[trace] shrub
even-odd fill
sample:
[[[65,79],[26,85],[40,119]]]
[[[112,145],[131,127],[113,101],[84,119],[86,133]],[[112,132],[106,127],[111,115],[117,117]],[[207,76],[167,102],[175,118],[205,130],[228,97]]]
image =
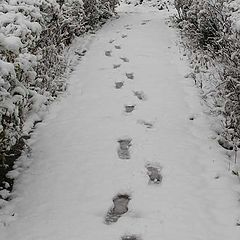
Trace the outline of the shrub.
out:
[[[176,1],[175,5],[178,11],[177,22],[183,36],[186,48],[190,51],[191,61],[194,66],[194,74],[205,75],[207,81],[211,81],[211,83],[215,89],[211,91],[214,92],[215,106],[215,113],[221,114],[224,118],[223,124],[226,130],[222,134],[225,140],[229,141],[234,147],[233,149],[236,151],[240,137],[240,51],[240,37],[238,27],[234,21],[231,10],[238,11],[228,2],[223,0],[219,1],[195,0],[190,1]],[[212,68],[212,73],[210,74],[209,68]],[[214,77],[210,79],[210,75]],[[202,81],[200,85],[202,87]]]
[[[88,31],[96,28],[105,22],[109,18],[114,15],[114,10],[119,0],[13,0],[2,0],[0,6],[0,171],[5,173],[11,164],[7,160],[9,156],[13,157],[13,155],[19,156],[19,150],[16,155],[16,149],[22,150],[24,141],[23,128],[26,120],[33,116],[30,128],[35,122],[40,120],[36,113],[45,108],[47,104],[51,101],[61,92],[65,90],[65,84],[61,77],[66,68],[66,62],[63,56],[64,48],[69,45],[76,36],[79,36]]]

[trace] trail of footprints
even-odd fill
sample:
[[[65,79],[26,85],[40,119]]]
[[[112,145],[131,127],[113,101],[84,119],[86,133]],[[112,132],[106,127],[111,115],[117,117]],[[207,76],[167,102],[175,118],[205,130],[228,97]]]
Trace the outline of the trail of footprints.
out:
[[[108,211],[106,215],[104,220],[105,224],[109,225],[117,222],[122,216],[128,212],[128,205],[131,199],[130,194],[124,193],[122,194],[118,194],[112,198],[113,203],[112,207]],[[145,166],[146,171],[146,175],[149,177],[148,184],[160,184],[162,181],[162,176],[161,171],[162,169],[160,165],[156,163],[147,163]],[[129,137],[124,137],[117,140],[118,145],[117,152],[118,158],[123,160],[127,160],[131,159],[131,152],[130,150],[132,146],[132,139]],[[132,91],[133,95],[140,101],[146,101],[148,96],[142,91]],[[128,114],[132,113],[136,108],[136,104],[124,104],[124,112]],[[123,235],[120,240],[141,240],[140,236],[134,234],[130,235]],[[143,120],[138,120],[137,123],[142,125],[148,129],[152,129],[154,127],[154,123]],[[122,48],[122,46],[117,44],[115,39],[111,39],[108,43],[113,44],[114,42],[114,47],[113,47],[116,51],[120,51]],[[120,81],[115,81],[115,89],[121,90],[124,86],[124,80]],[[125,75],[127,80],[135,80],[134,72],[126,72]],[[113,50],[105,50],[105,57],[112,57]],[[127,57],[123,56],[125,57],[120,57],[123,63],[128,63],[131,61]],[[113,69],[117,69],[121,67],[121,64],[113,64]],[[143,20],[140,25],[145,25],[151,20]],[[131,30],[131,25],[125,25],[125,30]],[[122,34],[121,37],[123,40],[129,36],[126,34]]]

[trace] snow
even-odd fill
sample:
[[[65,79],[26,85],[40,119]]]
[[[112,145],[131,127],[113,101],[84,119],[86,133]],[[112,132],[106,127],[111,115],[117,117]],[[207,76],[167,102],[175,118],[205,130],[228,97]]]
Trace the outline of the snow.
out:
[[[23,129],[23,134],[28,135],[28,134],[34,126],[35,123],[39,121],[42,121],[44,117],[46,114],[46,107],[48,100],[49,99],[45,96],[37,93],[36,91],[30,90],[29,93],[30,97],[31,107],[27,118],[24,124]]]
[[[12,75],[10,76],[14,75],[14,68],[13,64],[5,62],[0,59],[0,74],[3,76],[5,76]]]
[[[18,64],[23,71],[24,69],[24,72],[26,72],[30,70],[31,70],[32,67],[36,67],[37,65],[37,56],[27,53],[23,54],[19,54],[19,55],[16,59],[16,64]]]
[[[21,95],[25,97],[27,94],[27,92],[25,88],[20,86],[18,86],[14,88],[12,92],[14,93],[12,94],[17,94]]]
[[[22,47],[22,43],[20,38],[19,37],[11,36],[5,37],[5,38],[1,36],[2,34],[0,36],[0,45],[4,47],[7,50],[17,54],[19,53],[19,49]]]
[[[10,194],[8,190],[5,189],[0,191],[0,195],[3,199],[7,199],[5,198],[9,197]]]
[[[3,109],[9,113],[10,114],[12,114],[14,112],[15,108],[15,107],[12,100],[13,99],[9,100],[11,99],[6,99],[2,101],[1,100],[0,107],[1,111]]]
[[[60,100],[51,105],[47,118],[38,127],[29,141],[32,150],[30,156],[23,156],[17,164],[20,168],[24,165],[29,167],[17,178],[11,202],[0,211],[0,240],[70,240],[81,239],[88,240],[103,239],[107,240],[118,239],[127,234],[136,234],[144,240],[171,240],[175,239],[210,240],[238,240],[240,235],[240,228],[236,226],[240,213],[238,200],[239,194],[239,180],[228,171],[228,165],[232,163],[215,139],[218,135],[211,130],[212,118],[204,113],[205,109],[200,100],[200,94],[193,81],[185,76],[190,72],[176,42],[178,38],[175,31],[166,24],[169,13],[165,10],[159,11],[146,5],[135,7],[123,4],[118,9],[120,18],[111,20],[92,38],[85,56],[72,74],[67,94]],[[127,212],[117,222],[110,225],[104,224],[104,217],[113,204],[112,200],[118,193],[127,194],[131,197]],[[131,159],[118,159],[118,139],[132,138],[130,149]],[[163,178],[161,184],[148,184],[148,165],[159,166]],[[125,104],[133,104],[137,106],[132,113],[125,114],[124,109]],[[137,98],[133,91],[143,92],[147,97],[144,101]],[[35,107],[39,107],[45,101],[34,95],[36,102]],[[117,90],[114,84],[119,81],[124,81],[123,87]],[[134,79],[128,79],[125,73],[134,73]],[[142,121],[153,123],[151,128],[147,128]],[[111,51],[111,56],[105,56],[105,51]],[[129,62],[122,62],[123,57],[129,58]],[[121,64],[119,68],[114,69],[114,64]],[[11,174],[19,175],[16,168]],[[114,45],[119,45],[122,49],[116,49]]]
[[[238,34],[240,31],[240,11],[239,7],[240,5],[240,1],[238,0],[235,0],[225,3],[225,7],[226,5],[227,7],[230,11],[230,17],[229,15],[231,22],[232,20],[232,26],[233,30],[235,30]]]

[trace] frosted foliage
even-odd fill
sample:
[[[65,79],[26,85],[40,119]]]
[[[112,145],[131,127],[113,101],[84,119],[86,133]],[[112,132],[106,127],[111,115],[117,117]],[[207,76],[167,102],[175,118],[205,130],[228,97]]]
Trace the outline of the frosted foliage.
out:
[[[240,51],[239,53],[240,45],[239,39],[240,27],[240,0],[229,1],[221,0],[217,1],[197,0],[190,1],[186,0],[184,1],[176,0],[175,4],[178,14],[176,21],[181,30],[182,35],[185,48],[188,55],[191,60],[191,65],[192,69],[191,76],[195,82],[202,90],[204,99],[211,108],[211,115],[217,115],[221,120],[221,126],[222,130],[216,130],[218,137],[218,141],[219,145],[228,150],[233,150],[235,155],[234,163],[238,166],[237,157],[237,153],[239,148],[240,130],[240,70]],[[235,175],[239,175],[239,165],[237,168],[232,170]]]
[[[65,83],[61,77],[66,69],[66,62],[63,57],[63,52],[66,46],[70,44],[75,37],[81,35],[90,29],[98,27],[114,14],[114,9],[117,4],[117,0],[98,0],[100,1],[86,0],[82,1],[76,0],[2,0],[0,6],[0,150],[0,155],[4,155],[5,151],[10,149],[21,138],[22,130],[25,122],[31,115],[39,112],[65,88]]]

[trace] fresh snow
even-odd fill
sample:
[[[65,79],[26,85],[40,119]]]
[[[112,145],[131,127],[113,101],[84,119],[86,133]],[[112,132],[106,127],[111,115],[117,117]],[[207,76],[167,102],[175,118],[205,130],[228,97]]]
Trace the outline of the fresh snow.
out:
[[[160,11],[145,5],[135,7],[122,4],[118,9],[120,17],[109,22],[98,32],[87,47],[88,51],[69,79],[69,88],[66,96],[52,105],[44,122],[38,125],[29,142],[32,149],[30,156],[23,157],[15,166],[19,169],[27,169],[17,178],[11,202],[0,201],[3,207],[0,212],[0,240],[7,240],[104,240],[121,239],[122,236],[134,234],[143,240],[184,240],[237,240],[240,236],[240,227],[236,226],[240,213],[238,200],[240,191],[238,178],[233,176],[228,169],[229,160],[216,142],[216,133],[211,130],[211,118],[206,115],[200,101],[199,92],[194,86],[194,81],[183,77],[190,72],[178,46],[176,32],[166,24],[169,14],[166,10]],[[119,218],[117,222],[108,225],[103,222],[117,194],[126,194],[130,196],[128,211]],[[118,155],[119,140],[131,139],[131,143],[123,150],[129,151],[130,159],[120,159]],[[149,171],[153,167],[159,170],[162,178],[160,184],[149,183]],[[125,112],[125,105],[134,105],[133,111],[129,113]],[[120,89],[115,88],[115,82],[124,82]],[[143,99],[137,97],[136,92],[142,93]],[[111,53],[108,57],[105,52]]]
[[[1,35],[4,35],[2,34],[0,35],[1,39],[0,37],[0,42],[1,46],[5,48],[6,50],[11,51],[14,53],[18,54],[19,53],[19,49],[22,47],[22,43],[20,38],[19,37],[11,36],[3,38]]]

